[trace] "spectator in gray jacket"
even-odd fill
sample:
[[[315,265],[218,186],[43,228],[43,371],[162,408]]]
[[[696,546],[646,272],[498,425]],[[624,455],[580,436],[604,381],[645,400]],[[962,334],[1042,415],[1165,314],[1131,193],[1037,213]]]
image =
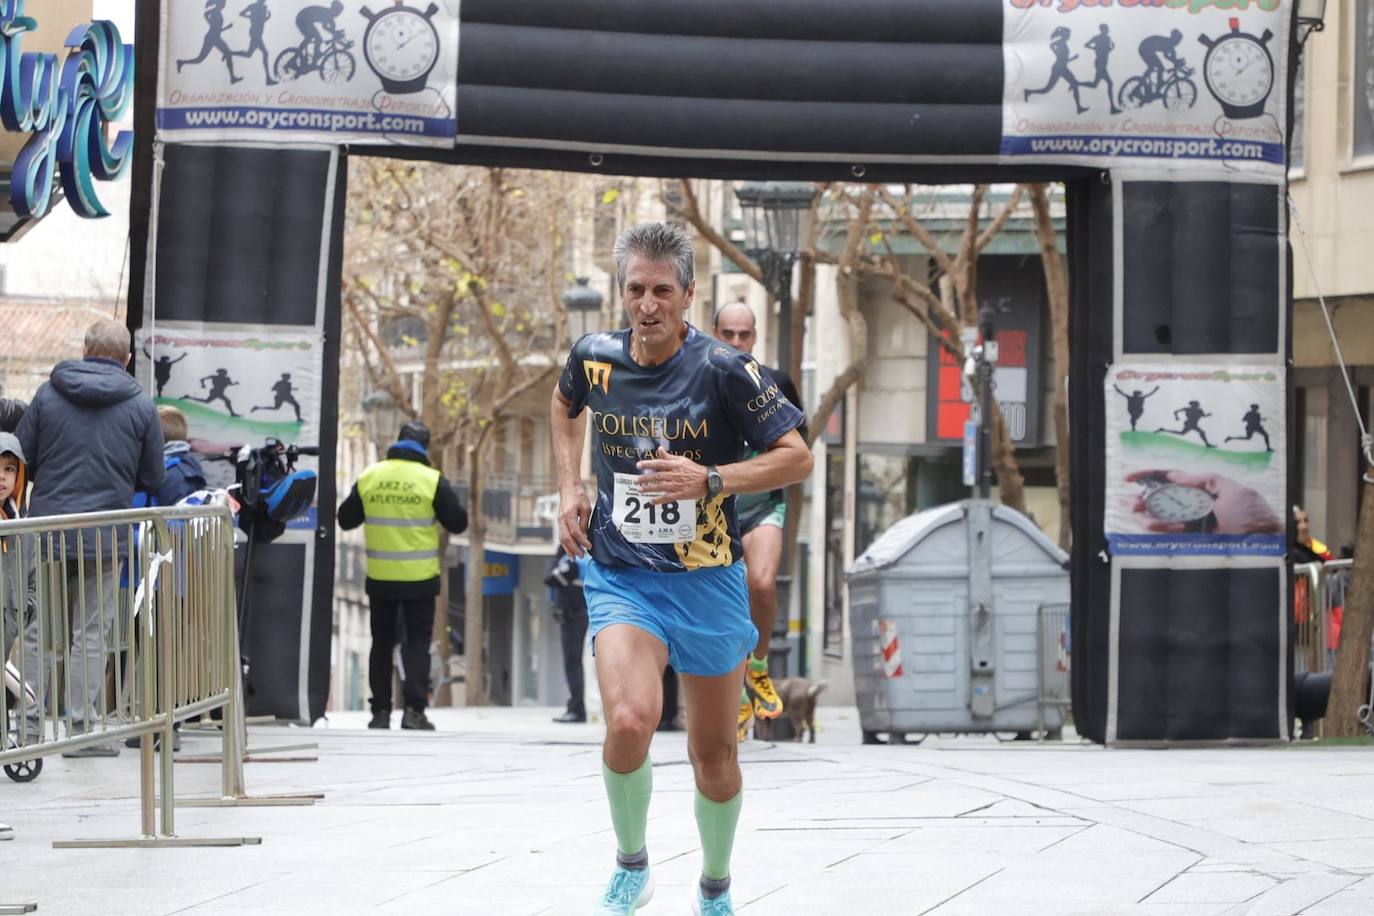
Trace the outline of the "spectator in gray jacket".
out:
[[[36,517],[130,508],[135,490],[154,492],[164,481],[163,436],[154,404],[125,370],[131,354],[129,331],[119,322],[100,320],[91,325],[86,333],[83,359],[60,362],[35,395],[16,430],[33,484],[29,515]],[[67,535],[66,592],[70,600],[71,643],[67,666],[65,696],[74,734],[82,734],[99,715],[116,606],[115,595],[119,572],[111,529],[85,529],[79,545],[74,532]],[[25,630],[25,653],[28,670],[38,670],[38,636],[36,623]],[[63,756],[115,756],[119,750],[112,745],[98,745],[69,752]],[[36,685],[42,703],[55,684]],[[26,730],[36,734],[40,724],[35,716],[26,722]]]

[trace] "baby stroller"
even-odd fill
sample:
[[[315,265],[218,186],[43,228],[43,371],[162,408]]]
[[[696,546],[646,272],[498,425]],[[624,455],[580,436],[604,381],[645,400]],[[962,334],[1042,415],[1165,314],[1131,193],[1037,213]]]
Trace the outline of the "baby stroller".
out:
[[[15,735],[21,723],[20,701],[21,691],[26,709],[37,705],[37,697],[31,686],[21,681],[19,669],[12,663],[6,660],[4,674],[4,688],[7,694],[6,703],[10,721],[3,723],[8,746],[12,748],[18,746],[11,736]],[[23,783],[35,780],[43,768],[43,760],[39,758],[4,766],[5,773],[13,781]]]

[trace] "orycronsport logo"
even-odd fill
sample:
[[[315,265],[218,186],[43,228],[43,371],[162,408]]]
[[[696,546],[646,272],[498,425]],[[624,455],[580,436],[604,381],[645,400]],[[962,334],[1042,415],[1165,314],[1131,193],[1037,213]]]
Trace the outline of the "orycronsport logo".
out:
[[[1282,165],[1284,161],[1284,146],[1279,143],[1214,139],[1183,139],[1163,137],[1063,136],[1003,137],[1001,153],[1007,156],[1042,155],[1075,155],[1260,162]]]
[[[1108,533],[1107,538],[1111,553],[1116,556],[1143,555],[1165,555],[1179,553],[1230,556],[1282,556],[1287,548],[1282,535],[1222,535],[1218,534],[1199,536],[1155,535],[1131,535]]]
[[[431,137],[452,137],[452,122],[441,118],[425,118],[383,114],[375,112],[348,112],[302,109],[287,110],[261,107],[193,107],[183,108],[159,109],[157,113],[158,128],[166,130],[227,129],[240,128],[258,130],[293,131],[324,131],[343,134],[397,134]]]

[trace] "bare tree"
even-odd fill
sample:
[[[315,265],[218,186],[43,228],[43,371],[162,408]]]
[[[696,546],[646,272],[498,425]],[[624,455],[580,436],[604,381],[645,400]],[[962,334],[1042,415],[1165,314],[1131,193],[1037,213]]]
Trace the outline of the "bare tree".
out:
[[[583,180],[570,175],[356,158],[351,161],[343,298],[349,320],[347,328],[373,386],[388,393],[404,415],[422,420],[432,429],[431,451],[441,465],[449,455],[455,457],[467,479],[469,524],[465,592],[466,700],[471,706],[484,703],[484,620],[482,590],[487,522],[482,503],[488,449],[498,425],[518,408],[522,395],[550,384],[560,367],[567,340],[561,292],[568,272],[566,247],[572,215],[567,202]],[[448,653],[446,598],[436,605],[436,631],[442,655]]]
[[[1067,388],[1070,356],[1068,328],[1069,304],[1069,283],[1065,262],[1058,245],[1058,234],[1053,223],[1049,190],[1046,184],[1028,185],[1050,308],[1054,361],[1053,418],[1055,427],[1056,455],[1056,481],[1060,515],[1058,542],[1060,548],[1067,551],[1071,548],[1070,481],[1070,433],[1068,421]]]
[[[1369,649],[1374,631],[1374,476],[1366,476],[1364,481],[1354,555],[1356,559],[1346,592],[1341,637],[1337,653],[1328,711],[1324,721],[1324,733],[1331,737],[1353,737],[1364,733],[1356,713],[1368,701]],[[1373,473],[1367,468],[1374,463],[1374,451],[1367,440],[1364,446],[1367,475]]]

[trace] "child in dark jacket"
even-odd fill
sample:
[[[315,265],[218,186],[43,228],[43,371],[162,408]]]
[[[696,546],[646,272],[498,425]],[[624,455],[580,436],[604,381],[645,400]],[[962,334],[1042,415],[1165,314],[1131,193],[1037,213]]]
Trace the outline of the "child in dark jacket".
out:
[[[3,642],[0,663],[7,661],[18,633],[20,608],[27,609],[26,619],[36,613],[36,552],[32,537],[25,535],[0,536],[0,613],[3,617]],[[26,486],[24,455],[18,440],[12,433],[0,433],[0,520],[20,519]]]
[[[168,405],[160,405],[157,410],[164,438],[164,454],[165,474],[164,481],[155,494],[156,504],[160,506],[173,506],[186,496],[207,486],[204,470],[198,460],[192,453],[188,439],[188,425],[184,415],[178,408]]]

